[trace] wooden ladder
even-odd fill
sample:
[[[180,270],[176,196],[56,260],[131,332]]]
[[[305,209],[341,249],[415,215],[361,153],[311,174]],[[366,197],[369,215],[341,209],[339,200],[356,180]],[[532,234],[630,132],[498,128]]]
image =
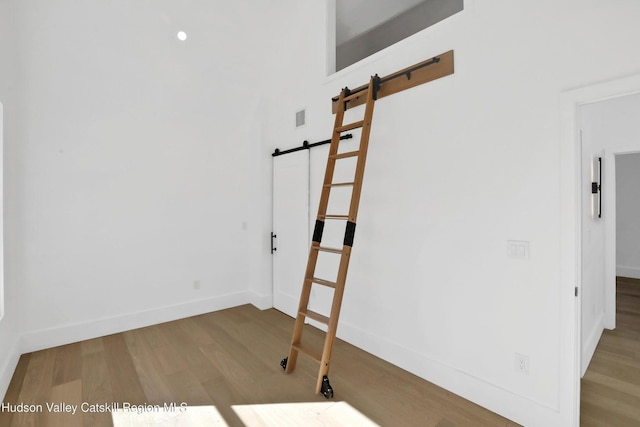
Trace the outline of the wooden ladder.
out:
[[[333,390],[329,382],[328,375],[335,338],[353,242],[361,192],[374,107],[380,85],[380,78],[376,75],[370,79],[368,86],[363,86],[352,93],[348,88],[344,88],[339,95],[335,121],[311,247],[302,288],[300,300],[288,357],[281,361],[281,365],[288,374],[295,369],[298,353],[303,353],[320,363],[315,392],[317,394],[321,392],[327,398],[333,397]],[[320,353],[302,343],[303,326],[307,317],[328,326],[323,348]],[[329,317],[309,309],[311,290],[314,284],[333,288],[333,297]],[[343,246],[339,248],[322,247],[321,243],[325,220],[341,220],[346,222]],[[318,257],[321,251],[341,255],[335,283],[315,276]],[[351,199],[348,214],[327,213],[328,205],[332,187],[352,187]],[[338,160],[357,156],[354,178],[352,182],[333,182],[335,167]],[[361,136],[358,150],[338,153],[341,133],[349,131],[361,127]],[[343,125],[345,111],[350,101],[362,101],[367,98],[363,120]]]

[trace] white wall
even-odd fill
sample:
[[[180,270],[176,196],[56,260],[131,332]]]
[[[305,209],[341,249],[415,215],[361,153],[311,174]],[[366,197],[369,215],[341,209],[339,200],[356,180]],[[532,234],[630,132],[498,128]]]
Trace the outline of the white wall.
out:
[[[16,1],[22,83],[20,120],[21,136],[20,168],[9,179],[19,182],[22,199],[17,237],[22,244],[15,263],[23,278],[25,323],[24,350],[31,350],[257,300],[248,281],[260,277],[254,266],[263,263],[253,243],[262,228],[255,188],[259,173],[252,169],[262,128],[263,89],[269,78],[261,79],[260,66],[269,70],[270,6],[247,1],[224,4],[197,0],[185,2],[161,1],[118,2],[55,0]],[[189,38],[183,43],[175,38],[177,30],[185,30]]]
[[[4,396],[4,392],[9,383],[20,354],[19,341],[23,326],[19,274],[15,267],[16,254],[20,249],[19,242],[16,238],[15,227],[20,223],[16,213],[19,196],[16,182],[9,177],[16,172],[19,148],[17,140],[16,109],[17,72],[16,65],[17,55],[14,19],[12,2],[8,0],[0,0],[0,104],[0,113],[4,119],[0,125],[0,141],[2,165],[2,181],[3,211],[0,216],[3,220],[4,248],[0,248],[0,253],[3,258],[0,262],[0,267],[4,263],[4,271],[0,268],[1,277],[0,292],[4,289],[4,315],[0,320],[0,395]]]
[[[616,156],[616,210],[617,214],[616,241],[617,274],[621,276],[640,279],[640,153]],[[640,146],[640,128],[635,133],[628,135],[629,139],[637,140]]]
[[[261,162],[269,153],[260,143],[265,127],[264,113],[278,68],[271,51],[289,17],[282,6],[241,0],[225,4],[196,0],[177,3],[170,1],[113,2],[56,0],[0,1],[0,99],[5,105],[5,170],[6,314],[0,323],[0,394],[4,394],[20,353],[249,302],[263,308],[271,306],[271,270],[266,229],[272,216],[258,208],[270,202],[270,168]],[[188,32],[188,40],[181,44],[174,36],[179,29]]]
[[[298,19],[290,23],[290,78],[285,84],[294,94],[280,98],[280,109],[273,114],[265,143],[277,146],[275,140],[326,139],[331,127],[329,99],[343,87],[364,84],[373,73],[384,75],[450,49],[455,49],[456,75],[381,100],[376,107],[367,171],[339,335],[355,344],[524,425],[572,425],[577,394],[571,379],[573,344],[563,332],[573,328],[574,283],[561,283],[561,199],[576,195],[561,193],[560,94],[567,90],[628,75],[640,69],[640,59],[630,54],[640,33],[634,19],[640,12],[640,5],[631,1],[605,3],[594,1],[545,2],[466,1],[464,12],[331,77],[324,77],[326,51],[324,6],[319,4],[296,9]],[[511,239],[530,241],[529,260],[507,259],[506,241]],[[307,105],[308,127],[298,132],[289,124],[298,105]],[[530,356],[529,376],[514,372],[515,352]],[[311,185],[319,188],[320,176],[314,176]]]

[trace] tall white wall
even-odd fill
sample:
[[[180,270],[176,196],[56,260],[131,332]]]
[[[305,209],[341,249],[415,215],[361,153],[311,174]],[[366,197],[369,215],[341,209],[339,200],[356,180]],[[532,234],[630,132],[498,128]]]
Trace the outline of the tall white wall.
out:
[[[640,153],[616,156],[616,210],[617,214],[616,241],[616,249],[617,275],[640,279]],[[640,147],[640,129],[628,137],[637,141]]]
[[[5,315],[0,324],[0,395],[5,391],[20,353],[248,302],[263,308],[271,306],[271,265],[267,254],[271,214],[258,208],[270,203],[270,167],[261,161],[269,156],[260,139],[264,138],[266,101],[281,70],[272,51],[288,19],[284,5],[240,1],[224,4],[202,1],[83,2],[31,0],[23,1],[1,0],[0,5],[0,100],[5,106]],[[175,37],[178,30],[187,31],[188,40],[181,44]]]
[[[632,74],[640,68],[640,58],[630,55],[640,34],[635,18],[640,12],[640,5],[631,1],[604,3],[593,0],[508,2],[468,0],[463,12],[328,78],[324,73],[327,58],[325,5],[320,3],[294,8],[297,17],[290,26],[287,92],[279,100],[280,109],[272,115],[265,143],[275,147],[278,140],[326,139],[332,124],[329,101],[342,87],[363,85],[373,73],[384,75],[448,50],[455,49],[456,74],[382,100],[376,106],[369,157],[339,335],[373,353],[525,425],[571,425],[577,397],[571,378],[573,344],[561,332],[573,327],[574,284],[561,283],[561,199],[576,195],[561,193],[560,93],[571,89]],[[530,257],[525,260],[507,258],[507,240],[524,240],[530,242]],[[307,107],[308,126],[295,131],[290,120],[301,104]],[[514,353],[529,355],[529,375],[514,370]],[[312,200],[316,200],[321,174],[312,174]],[[319,163],[312,170],[323,170]]]
[[[0,269],[1,278],[0,292],[3,292],[0,301],[4,300],[4,314],[0,320],[0,395],[4,396],[4,391],[8,385],[20,354],[19,340],[23,327],[23,315],[19,276],[15,263],[17,254],[20,250],[20,242],[16,235],[15,230],[20,221],[17,215],[17,208],[20,198],[18,184],[11,178],[16,172],[20,161],[18,157],[19,151],[17,121],[17,54],[13,2],[6,0],[0,0],[0,104],[0,114],[4,117],[0,126],[0,159],[2,159],[2,191],[3,201],[2,224],[3,230],[0,234],[3,238],[0,265],[4,264],[4,269]]]
[[[269,69],[269,6],[248,1],[222,3],[205,1],[114,1],[29,0],[14,2],[19,39],[21,81],[19,169],[8,178],[20,186],[20,222],[15,233],[21,244],[15,260],[24,293],[25,333],[23,347],[25,351],[249,302],[255,298],[248,279],[257,280],[254,266],[262,263],[252,241],[261,229],[254,189],[257,173],[252,167],[261,136],[264,80],[260,78],[260,66]],[[181,43],[176,37],[177,30],[187,31],[188,39]]]

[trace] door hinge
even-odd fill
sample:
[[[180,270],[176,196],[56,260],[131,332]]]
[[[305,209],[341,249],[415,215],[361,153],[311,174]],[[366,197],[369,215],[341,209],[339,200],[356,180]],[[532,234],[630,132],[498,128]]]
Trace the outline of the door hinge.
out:
[[[578,287],[575,287],[574,290],[575,297],[578,297]]]
[[[277,249],[274,245],[274,239],[277,238],[277,235],[272,232],[271,233],[271,254],[278,250]]]

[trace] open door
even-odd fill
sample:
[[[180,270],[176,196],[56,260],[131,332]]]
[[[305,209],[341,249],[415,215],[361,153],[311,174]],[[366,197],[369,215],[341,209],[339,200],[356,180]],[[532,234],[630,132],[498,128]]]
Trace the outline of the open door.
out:
[[[309,227],[309,150],[302,150],[273,157],[273,235],[272,239],[273,253],[273,304],[276,309],[294,317],[297,312],[298,306],[310,244]]]

